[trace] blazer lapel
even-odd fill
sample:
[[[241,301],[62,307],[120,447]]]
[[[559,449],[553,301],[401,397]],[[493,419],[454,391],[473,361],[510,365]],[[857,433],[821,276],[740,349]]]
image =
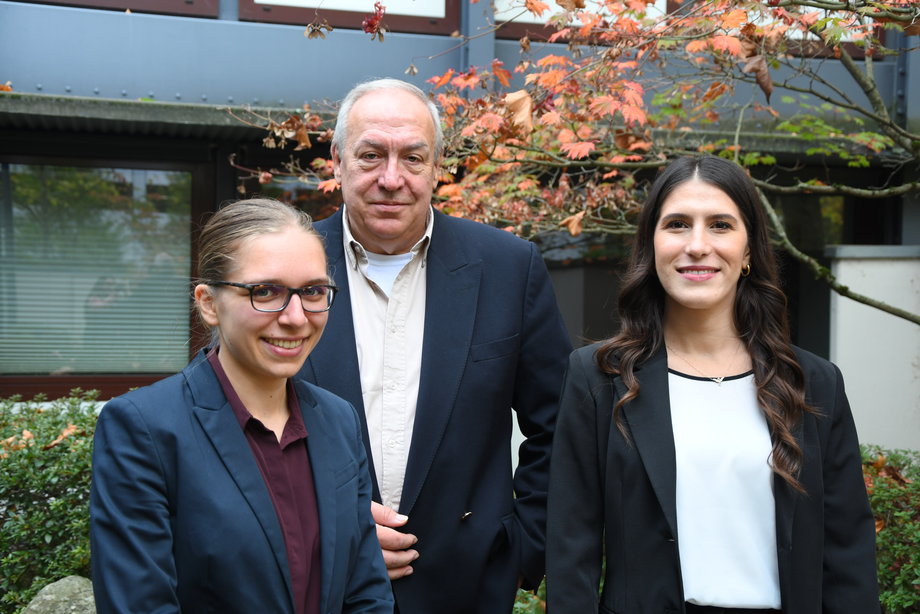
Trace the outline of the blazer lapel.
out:
[[[414,427],[399,511],[403,514],[409,514],[418,496],[441,441],[454,406],[469,354],[481,282],[482,261],[468,262],[459,237],[444,227],[449,222],[442,213],[435,212],[433,232],[428,252],[426,306],[421,376]]]
[[[638,397],[624,405],[622,409],[628,428],[672,533],[673,538],[677,539],[676,484],[676,457],[670,409],[667,354],[663,347],[658,353],[636,369],[635,374],[641,386]],[[620,399],[626,394],[627,390],[621,379],[617,377],[616,384]]]
[[[334,283],[339,288],[323,334],[328,343],[320,342],[308,358],[304,368],[312,370],[314,383],[351,403],[357,411],[361,423],[362,435],[372,481],[374,500],[379,502],[380,498],[369,440],[361,383],[347,269],[348,261],[344,252],[342,222],[343,210],[342,209],[326,220],[317,223],[317,229],[324,238],[327,257]]]
[[[193,413],[260,524],[275,558],[278,568],[288,589],[291,612],[295,611],[290,573],[283,536],[271,499],[256,461],[252,454],[247,440],[228,402],[212,369],[205,361],[192,364],[184,370],[195,404]]]
[[[308,433],[307,445],[315,487],[320,527],[322,588],[321,592],[320,611],[326,613],[336,552],[336,536],[337,516],[334,468],[330,460],[340,455],[340,451],[330,447],[329,427],[322,410],[306,387],[298,383],[296,389],[304,424]]]

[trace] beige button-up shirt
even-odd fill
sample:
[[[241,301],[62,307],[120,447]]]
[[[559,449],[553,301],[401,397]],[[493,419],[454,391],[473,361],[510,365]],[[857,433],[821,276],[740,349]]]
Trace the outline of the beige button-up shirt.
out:
[[[354,239],[349,226],[347,211],[343,217],[344,250],[348,264],[347,274],[350,293],[362,392],[373,462],[383,505],[398,510],[400,502],[415,418],[420,379],[427,285],[425,270],[434,217],[429,213],[425,234],[410,250],[411,258],[396,277],[388,296],[367,274],[368,260],[364,247]]]

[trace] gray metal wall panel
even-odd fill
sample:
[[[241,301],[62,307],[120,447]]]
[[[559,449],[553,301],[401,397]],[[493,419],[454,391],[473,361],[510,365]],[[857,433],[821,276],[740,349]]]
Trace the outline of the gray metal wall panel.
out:
[[[53,94],[137,99],[153,93],[156,100],[175,101],[177,92],[182,102],[201,102],[204,94],[209,104],[250,103],[259,98],[260,104],[299,106],[305,101],[340,98],[360,79],[389,76],[408,79],[425,88],[424,79],[461,67],[459,50],[429,61],[425,58],[455,47],[457,38],[388,33],[384,44],[370,40],[370,36],[355,30],[336,30],[324,40],[305,39],[302,27],[126,13],[0,1],[0,63],[3,81],[11,80],[15,91]],[[412,79],[403,73],[414,57],[420,73]]]

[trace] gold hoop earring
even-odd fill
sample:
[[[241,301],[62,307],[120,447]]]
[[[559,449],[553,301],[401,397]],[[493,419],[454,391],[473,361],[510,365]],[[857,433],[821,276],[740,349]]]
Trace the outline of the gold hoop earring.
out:
[[[741,275],[742,277],[746,277],[750,274],[751,270],[751,266],[749,262],[743,270],[742,268]]]

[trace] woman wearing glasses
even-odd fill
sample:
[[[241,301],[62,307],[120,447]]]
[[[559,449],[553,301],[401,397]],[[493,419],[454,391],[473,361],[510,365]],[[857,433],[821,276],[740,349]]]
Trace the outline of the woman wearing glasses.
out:
[[[202,321],[212,332],[212,349],[202,351],[180,374],[110,401],[101,412],[96,430],[91,501],[91,534],[94,591],[98,613],[213,612],[316,614],[329,612],[392,613],[392,597],[370,513],[371,489],[357,414],[348,403],[325,391],[293,378],[322,334],[336,288],[330,284],[322,242],[305,214],[274,200],[254,199],[230,204],[212,217],[202,231],[199,243],[199,282],[193,296]]]

